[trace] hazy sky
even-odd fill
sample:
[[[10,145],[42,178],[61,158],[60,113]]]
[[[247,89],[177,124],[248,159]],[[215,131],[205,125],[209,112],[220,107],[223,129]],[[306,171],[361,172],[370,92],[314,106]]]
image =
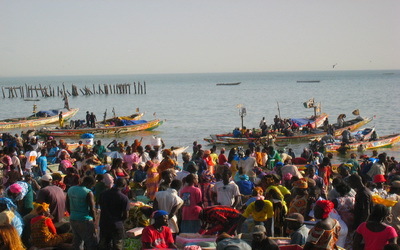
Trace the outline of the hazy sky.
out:
[[[140,1],[136,0],[91,1],[79,0],[0,0],[0,76],[73,75],[165,73],[230,72],[332,70],[332,65],[337,63],[336,70],[400,69],[400,0],[314,0],[277,1],[257,0],[246,1],[224,0],[165,0],[161,1],[153,0]]]

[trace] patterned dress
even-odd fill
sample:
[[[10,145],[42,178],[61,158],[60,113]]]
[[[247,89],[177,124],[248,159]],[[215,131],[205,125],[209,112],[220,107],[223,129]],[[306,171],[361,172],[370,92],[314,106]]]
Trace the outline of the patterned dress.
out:
[[[158,163],[150,161],[148,161],[147,164],[149,166],[147,172],[147,178],[146,182],[147,196],[152,200],[156,199],[155,198],[155,194],[158,190],[158,186],[160,178],[159,176],[158,167]]]
[[[335,224],[334,227],[330,230],[325,230],[316,226],[313,227],[310,231],[307,240],[307,242],[314,244],[314,249],[327,249],[325,250],[337,249],[336,243],[338,239],[339,233],[341,228],[339,222],[335,220]]]
[[[54,225],[50,218],[44,216],[40,216],[40,218],[36,217],[32,219],[31,226],[31,237],[32,245],[40,248],[53,247],[63,243],[72,241],[73,235],[70,233],[56,234]]]
[[[301,195],[303,196],[297,195],[290,203],[288,214],[295,213],[299,213],[303,215],[304,216],[306,216],[307,203],[308,199],[308,195]]]

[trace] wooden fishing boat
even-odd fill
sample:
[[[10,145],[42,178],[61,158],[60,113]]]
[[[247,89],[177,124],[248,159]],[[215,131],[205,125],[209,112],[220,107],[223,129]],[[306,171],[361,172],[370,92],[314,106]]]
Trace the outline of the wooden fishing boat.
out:
[[[289,119],[293,122],[295,122],[301,127],[306,127],[308,123],[310,123],[312,128],[317,128],[322,126],[324,122],[328,117],[329,116],[325,113],[318,114],[320,115],[304,118],[293,118]]]
[[[79,110],[79,108],[75,108],[73,109],[58,109],[50,110],[53,112],[49,113],[49,111],[40,111],[31,116],[27,117],[17,118],[6,119],[0,121],[0,129],[12,129],[26,127],[31,127],[40,126],[48,124],[57,123],[59,120],[59,112],[62,111],[64,120],[67,120],[74,116]]]
[[[319,80],[297,80],[297,83],[318,83],[321,81]]]
[[[236,82],[232,83],[218,83],[215,85],[220,86],[225,86],[228,85],[226,86],[238,85],[242,83],[240,82]]]
[[[106,119],[106,120],[101,122],[97,122],[96,124],[109,123],[113,122],[117,120],[139,120],[143,117],[144,113],[134,113],[134,114],[127,116],[120,116],[112,118]]]
[[[274,135],[266,135],[268,136],[250,137],[237,137],[229,136],[219,137],[218,139],[208,138],[204,138],[204,140],[208,142],[210,144],[218,144],[239,145],[247,145],[250,143],[260,144],[269,143],[274,141]]]
[[[308,120],[313,127],[317,126],[318,127],[322,125],[327,117],[329,116],[323,112],[321,115],[317,116],[316,120],[314,117],[308,118],[296,119],[296,123],[297,122],[302,119],[302,123],[298,125],[301,127],[303,127],[308,124]],[[225,139],[222,139],[227,137],[238,138],[233,136],[233,133],[227,133],[225,134],[211,134],[210,136],[212,140],[217,141],[225,141]],[[255,139],[261,137],[259,136],[257,137],[253,138]],[[261,130],[258,129],[260,133],[261,133]]]
[[[377,140],[369,141],[356,141],[352,143],[348,144],[347,144],[344,148],[341,143],[338,142],[325,145],[325,148],[326,152],[337,152],[346,151],[363,150],[379,148],[384,147],[389,147],[399,142],[400,142],[400,134],[395,134],[391,135],[388,135],[379,137]]]
[[[44,128],[38,132],[46,136],[61,137],[72,137],[79,136],[86,133],[90,133],[96,135],[114,135],[119,134],[130,133],[140,131],[149,131],[154,129],[160,126],[163,122],[163,120],[155,119],[156,120],[147,121],[143,120],[131,121],[132,125],[119,126],[111,125],[106,125],[98,126],[95,128],[90,128],[64,129],[52,129]]]
[[[279,142],[288,141],[294,142],[292,141],[301,141],[308,140],[316,138],[320,138],[328,134],[327,133],[327,132],[320,128],[316,128],[318,129],[312,130],[308,133],[297,132],[290,136],[286,136],[282,134],[277,134],[275,140],[275,141]],[[373,120],[373,118],[366,117],[362,119],[362,120],[358,118],[353,120],[345,121],[344,126],[345,127],[339,128],[337,124],[333,124],[334,129],[335,127],[334,133],[334,137],[341,136],[341,135],[345,129],[346,130],[354,131],[367,124]]]

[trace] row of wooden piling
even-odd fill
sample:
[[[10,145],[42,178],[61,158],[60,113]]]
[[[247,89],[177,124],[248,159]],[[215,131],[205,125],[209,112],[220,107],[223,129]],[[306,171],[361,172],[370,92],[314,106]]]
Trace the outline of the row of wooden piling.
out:
[[[3,98],[30,98],[62,96],[66,95],[71,96],[78,96],[81,94],[85,96],[100,94],[106,94],[104,95],[115,94],[146,94],[146,82],[140,83],[139,81],[138,83],[134,82],[133,84],[128,83],[118,84],[98,84],[97,87],[94,83],[91,87],[85,86],[83,88],[79,88],[75,85],[72,85],[71,92],[67,89],[63,82],[62,86],[52,87],[51,85],[45,86],[40,85],[38,86],[28,86],[26,83],[25,86],[20,86],[6,87],[2,86],[2,92]],[[133,91],[131,91],[131,86],[133,86]]]

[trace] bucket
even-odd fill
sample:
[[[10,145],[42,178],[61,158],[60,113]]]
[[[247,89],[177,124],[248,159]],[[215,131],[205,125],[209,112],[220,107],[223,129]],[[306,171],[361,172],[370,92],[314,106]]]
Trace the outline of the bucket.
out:
[[[93,146],[94,142],[94,138],[86,138],[84,139],[83,140],[83,145],[88,145]]]

